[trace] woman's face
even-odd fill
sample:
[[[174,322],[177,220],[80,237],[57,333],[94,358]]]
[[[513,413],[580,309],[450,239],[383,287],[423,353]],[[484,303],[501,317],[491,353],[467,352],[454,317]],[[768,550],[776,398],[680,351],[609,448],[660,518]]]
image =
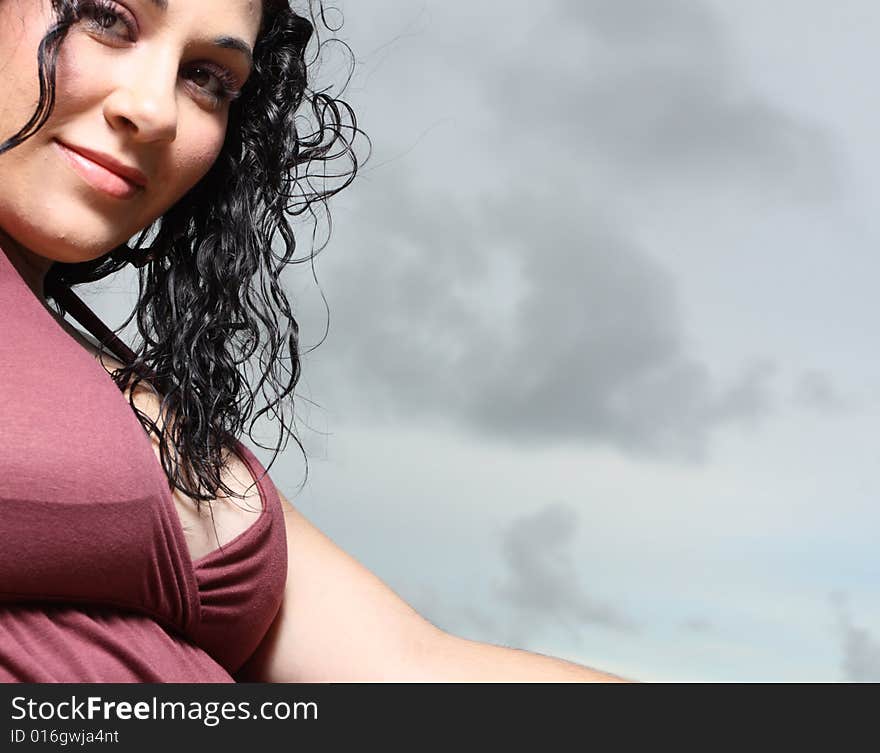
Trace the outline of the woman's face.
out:
[[[239,90],[251,71],[248,51],[254,48],[263,8],[260,0],[82,0],[83,14],[63,43],[57,69],[56,104],[51,118],[35,135],[0,157],[0,230],[29,251],[53,261],[77,262],[95,259],[123,243],[159,217],[203,177],[215,161],[224,142],[229,106],[228,93]],[[0,95],[0,142],[17,132],[32,114],[38,99],[37,50],[44,33],[54,21],[50,0],[0,0],[0,69],[4,85]]]

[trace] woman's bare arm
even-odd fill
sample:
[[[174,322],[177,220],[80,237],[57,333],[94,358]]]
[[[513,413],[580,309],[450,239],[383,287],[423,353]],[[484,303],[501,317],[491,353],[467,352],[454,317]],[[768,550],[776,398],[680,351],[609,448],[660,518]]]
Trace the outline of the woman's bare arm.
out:
[[[384,583],[320,532],[282,496],[288,548],[288,576],[282,606],[260,647],[235,677],[240,681],[268,682],[451,681],[482,681],[621,682],[620,678],[552,657],[459,638],[442,631],[419,615]]]

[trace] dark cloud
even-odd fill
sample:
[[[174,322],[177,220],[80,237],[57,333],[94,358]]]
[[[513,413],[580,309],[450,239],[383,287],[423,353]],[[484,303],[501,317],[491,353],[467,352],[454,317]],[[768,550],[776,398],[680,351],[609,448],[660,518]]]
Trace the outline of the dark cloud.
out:
[[[378,419],[444,422],[518,443],[606,443],[632,454],[696,460],[706,457],[714,430],[734,424],[756,423],[772,409],[773,363],[757,358],[735,373],[717,374],[690,351],[676,283],[639,229],[633,195],[666,212],[670,226],[706,225],[691,197],[739,195],[754,201],[827,193],[836,176],[834,153],[824,134],[762,98],[743,82],[723,26],[707,4],[683,0],[627,0],[619,2],[560,0],[529,17],[530,34],[518,34],[508,17],[501,26],[512,33],[494,46],[463,29],[453,50],[446,45],[459,11],[435,9],[418,50],[403,51],[383,91],[411,91],[414,99],[397,97],[387,115],[412,121],[423,89],[443,102],[453,124],[413,148],[398,163],[376,154],[377,167],[350,197],[349,235],[336,235],[334,255],[344,255],[326,277],[335,329],[306,372],[326,390],[334,381],[351,402],[336,409]]]
[[[846,594],[838,593],[831,596],[831,600],[837,614],[842,657],[842,671],[844,679],[851,682],[880,682],[880,642],[871,631],[855,624],[850,615]]]
[[[843,637],[843,649],[844,653],[843,666],[843,671],[845,679],[856,682],[880,682],[880,642],[867,629],[851,625],[846,625]]]
[[[701,633],[709,633],[714,632],[715,628],[714,624],[708,619],[700,617],[691,617],[682,622],[682,628],[690,632]]]
[[[527,133],[548,147],[542,156],[554,152],[570,162],[574,156],[586,175],[602,170],[603,182],[637,191],[653,188],[663,192],[676,185],[709,193],[734,186],[761,202],[774,195],[801,198],[827,197],[839,181],[836,152],[825,132],[755,93],[738,75],[735,55],[719,20],[707,4],[693,0],[629,0],[618,2],[565,0],[555,18],[560,30],[556,45],[570,56],[543,54],[523,55],[506,60],[486,89],[503,122],[515,123],[518,135]]]
[[[390,183],[385,190],[366,193],[358,217],[360,236],[332,276],[331,311],[339,326],[318,353],[316,382],[355,381],[361,397],[357,411],[400,419],[443,420],[500,438],[526,443],[607,442],[629,452],[679,458],[701,459],[713,429],[731,423],[755,420],[769,410],[768,384],[773,370],[766,364],[751,365],[726,385],[718,385],[707,367],[686,353],[676,288],[665,269],[631,242],[589,204],[570,194],[551,198],[525,188],[515,195],[489,198],[478,207],[465,205],[446,195],[427,200],[400,183]]]
[[[639,625],[619,608],[591,596],[582,583],[583,562],[577,565],[573,539],[578,527],[578,514],[572,506],[558,502],[549,504],[535,513],[517,518],[507,525],[500,535],[501,572],[489,578],[490,597],[477,604],[443,594],[437,588],[424,584],[402,594],[419,613],[435,625],[462,637],[524,649],[547,634],[562,633],[579,644],[585,631],[596,628],[627,632],[637,631]]]
[[[502,555],[506,570],[504,577],[494,585],[499,600],[513,611],[514,621],[509,643],[520,646],[539,630],[564,628],[578,641],[584,628],[597,627],[628,631],[635,630],[635,623],[616,608],[591,597],[582,584],[580,574],[589,568],[575,565],[574,536],[578,522],[577,512],[571,506],[561,503],[551,503],[537,513],[514,520],[504,533],[502,540]]]
[[[823,413],[828,412],[838,412],[847,408],[847,402],[840,395],[830,374],[820,370],[808,370],[800,375],[795,385],[794,392],[794,400],[796,405]]]
[[[692,0],[622,0],[612,3],[601,0],[563,0],[559,3],[564,19],[577,21],[601,38],[620,44],[636,45],[640,50],[647,47],[653,50],[669,47],[672,51],[699,46],[706,57],[712,58],[718,51],[712,48],[718,42],[719,32],[717,21],[706,3]]]

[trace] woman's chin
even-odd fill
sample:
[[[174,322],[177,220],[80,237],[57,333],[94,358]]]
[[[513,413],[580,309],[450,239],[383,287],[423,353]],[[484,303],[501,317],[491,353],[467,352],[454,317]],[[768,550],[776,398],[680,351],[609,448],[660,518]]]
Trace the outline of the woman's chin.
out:
[[[133,228],[131,233],[121,234],[119,226],[113,226],[100,217],[90,217],[84,212],[69,213],[55,212],[54,221],[39,221],[17,222],[15,227],[9,227],[8,234],[31,252],[55,261],[67,263],[79,263],[91,261],[100,258],[127,241],[136,233],[137,228]],[[29,216],[36,220],[39,216],[39,212]],[[52,218],[51,213],[42,217]],[[4,224],[0,217],[0,227]]]
[[[42,233],[38,234],[22,233],[10,233],[9,235],[17,245],[31,254],[41,257],[51,263],[57,262],[72,264],[91,262],[104,256],[128,240],[97,241],[93,238],[78,238],[63,234]]]

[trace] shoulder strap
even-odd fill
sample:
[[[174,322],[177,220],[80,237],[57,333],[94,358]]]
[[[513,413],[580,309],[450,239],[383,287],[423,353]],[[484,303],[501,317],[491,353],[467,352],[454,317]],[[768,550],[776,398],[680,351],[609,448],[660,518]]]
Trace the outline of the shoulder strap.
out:
[[[67,285],[58,285],[52,294],[62,305],[65,311],[69,312],[86,330],[96,338],[103,347],[107,347],[118,359],[127,365],[131,365],[137,358],[134,352],[109,329]],[[155,373],[149,369],[143,368],[138,370],[140,376],[154,386],[158,384]]]
[[[63,307],[105,347],[109,347],[114,354],[129,366],[136,358],[132,350],[114,334],[86,305],[68,286],[58,286],[56,297],[62,303]]]

